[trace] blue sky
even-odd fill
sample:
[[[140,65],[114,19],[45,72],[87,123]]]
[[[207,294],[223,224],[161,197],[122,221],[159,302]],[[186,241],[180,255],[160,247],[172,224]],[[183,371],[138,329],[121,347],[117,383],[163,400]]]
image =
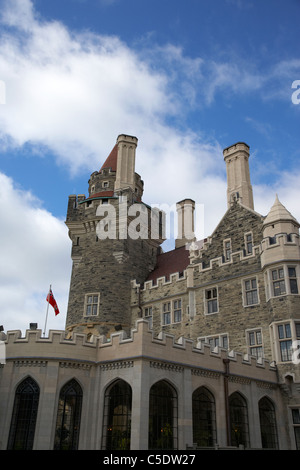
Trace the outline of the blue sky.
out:
[[[136,168],[145,182],[144,201],[150,204],[173,204],[188,196],[204,206],[204,235],[210,234],[226,210],[226,173],[221,150],[238,141],[245,141],[250,147],[250,166],[256,211],[266,215],[277,194],[282,203],[300,220],[299,146],[300,94],[292,85],[300,87],[299,29],[300,0],[150,0],[0,0],[0,82],[2,89],[0,96],[0,195],[1,202],[0,271],[1,323],[6,330],[27,328],[30,322],[37,322],[43,330],[46,308],[45,296],[51,283],[61,312],[60,316],[49,315],[48,328],[64,329],[71,265],[69,240],[64,222],[69,194],[87,194],[89,174],[99,169],[122,132],[139,137]]]

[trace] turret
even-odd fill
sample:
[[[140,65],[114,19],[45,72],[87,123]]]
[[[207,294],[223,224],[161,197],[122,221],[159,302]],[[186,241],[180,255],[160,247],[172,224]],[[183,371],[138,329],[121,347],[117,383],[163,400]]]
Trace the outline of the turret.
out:
[[[262,267],[279,262],[286,262],[290,261],[295,262],[300,261],[299,240],[299,223],[279,200],[277,194],[275,200],[275,201],[263,223],[263,235],[261,255],[261,259]]]
[[[135,153],[138,139],[123,134],[119,136],[116,144],[100,169],[92,173],[89,182],[89,197],[70,195],[66,223],[69,229],[69,235],[72,241],[72,255],[73,265],[71,278],[66,326],[67,332],[82,332],[93,335],[108,335],[116,329],[121,328],[128,332],[131,328],[131,311],[130,284],[133,279],[142,284],[156,264],[158,249],[163,241],[158,230],[156,238],[151,236],[151,208],[142,202],[143,183],[140,177],[135,171]]]

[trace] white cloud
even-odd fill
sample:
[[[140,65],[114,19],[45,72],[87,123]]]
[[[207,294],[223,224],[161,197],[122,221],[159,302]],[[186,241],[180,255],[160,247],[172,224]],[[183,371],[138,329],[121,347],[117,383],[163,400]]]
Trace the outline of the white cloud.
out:
[[[86,32],[74,33],[58,22],[45,22],[38,17],[30,0],[8,0],[2,14],[2,21],[5,26],[1,34],[0,79],[6,84],[6,104],[0,107],[0,130],[1,146],[21,146],[28,142],[49,148],[56,156],[58,162],[66,164],[73,173],[84,167],[93,170],[99,166],[113,145],[118,134],[124,132],[139,137],[137,170],[145,180],[145,201],[150,204],[173,204],[187,196],[204,205],[205,217],[204,235],[210,235],[226,210],[226,187],[225,166],[220,145],[188,130],[181,131],[167,124],[168,118],[179,119],[186,103],[190,105],[207,105],[213,102],[217,93],[225,90],[235,94],[262,89],[272,76],[263,76],[247,62],[237,61],[218,62],[186,57],[182,49],[169,44],[164,47],[145,48],[143,56],[130,48],[118,38],[97,35]],[[3,229],[0,236],[1,259],[3,268],[0,289],[3,306],[0,323],[6,327],[26,329],[30,321],[37,321],[42,328],[47,304],[43,298],[51,282],[61,310],[66,311],[70,272],[70,243],[63,223],[41,207],[40,203],[30,193],[15,189],[12,181],[4,175],[0,175],[0,215]],[[254,193],[256,209],[263,214],[267,214],[277,191],[284,204],[300,219],[295,197],[289,196],[290,175],[286,174],[270,191],[270,199],[266,199],[264,186],[256,186]],[[289,70],[296,73],[298,62],[284,62],[272,71],[279,77],[286,77]],[[58,320],[62,329],[65,319],[62,314]]]
[[[20,329],[24,332],[31,322],[38,323],[39,327],[43,329],[46,315],[46,296],[51,283],[61,312],[55,319],[50,311],[48,327],[63,329],[65,324],[66,302],[69,287],[70,269],[70,242],[65,224],[41,207],[40,202],[29,192],[16,188],[12,180],[0,172],[0,217],[1,221],[0,242],[0,257],[1,261],[0,284],[1,311],[0,322],[6,330]]]

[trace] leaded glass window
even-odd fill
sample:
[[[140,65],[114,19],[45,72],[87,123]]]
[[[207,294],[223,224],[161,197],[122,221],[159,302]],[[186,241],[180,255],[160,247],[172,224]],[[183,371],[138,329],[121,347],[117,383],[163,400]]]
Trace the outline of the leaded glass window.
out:
[[[260,426],[262,443],[262,447],[272,449],[278,449],[278,443],[276,422],[275,411],[273,404],[266,396],[259,401],[259,408]]]
[[[242,445],[246,448],[249,447],[249,437],[248,414],[247,405],[245,400],[238,392],[234,392],[229,398],[230,421],[231,427],[231,446],[238,446]]]
[[[130,450],[131,426],[132,392],[130,385],[122,380],[118,380],[113,385],[108,388],[105,394],[102,441],[102,450]]]
[[[216,424],[215,401],[211,392],[204,387],[201,387],[194,391],[192,398],[193,420],[193,443],[196,443],[200,447],[210,447],[216,445]]]
[[[78,448],[82,400],[82,390],[77,381],[73,379],[66,384],[61,390],[59,400],[56,424],[54,448],[56,450],[77,450]]]
[[[177,449],[177,392],[165,381],[160,381],[153,385],[150,390],[149,417],[149,449],[161,449],[168,450]]]
[[[35,430],[39,399],[39,387],[35,381],[30,377],[28,377],[20,383],[16,391],[12,417],[8,443],[8,450],[32,450],[34,441]]]

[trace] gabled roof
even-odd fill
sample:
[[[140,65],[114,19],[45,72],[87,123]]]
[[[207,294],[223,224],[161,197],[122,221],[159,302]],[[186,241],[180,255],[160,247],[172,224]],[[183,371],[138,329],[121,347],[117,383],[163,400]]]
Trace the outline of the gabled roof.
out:
[[[111,170],[115,172],[117,168],[117,162],[118,148],[118,144],[116,144],[109,155],[106,160],[103,164],[100,170],[101,172],[101,170],[110,168]]]

